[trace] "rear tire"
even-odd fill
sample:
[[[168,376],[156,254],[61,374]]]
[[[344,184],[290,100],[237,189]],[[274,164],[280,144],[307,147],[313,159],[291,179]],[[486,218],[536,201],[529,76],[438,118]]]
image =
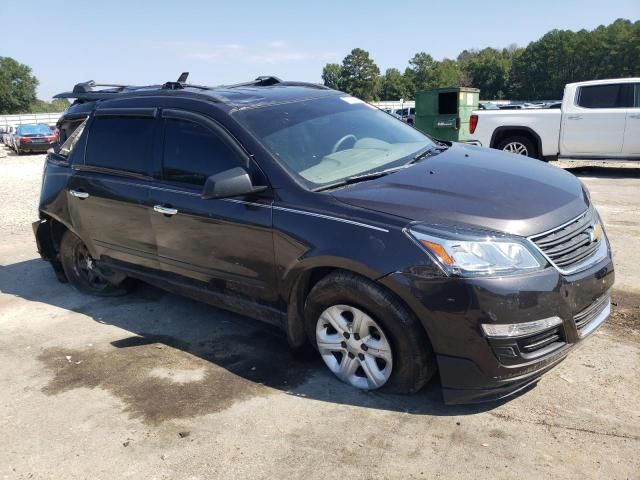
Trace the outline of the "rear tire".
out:
[[[309,293],[305,306],[305,318],[308,336],[329,368],[339,379],[357,388],[368,390],[379,389],[396,393],[413,393],[419,391],[436,372],[436,363],[430,342],[422,326],[414,315],[390,293],[368,279],[352,273],[343,271],[330,274],[318,282]]]
[[[529,138],[522,136],[513,136],[511,137],[507,137],[498,144],[497,149],[505,151],[510,153],[527,156],[533,158],[538,158],[537,150],[533,142]]]
[[[65,231],[60,246],[60,259],[65,275],[72,287],[81,292],[87,294],[107,297],[124,295],[128,292],[125,283],[125,275],[102,272],[101,267],[97,266],[83,241],[70,231]]]

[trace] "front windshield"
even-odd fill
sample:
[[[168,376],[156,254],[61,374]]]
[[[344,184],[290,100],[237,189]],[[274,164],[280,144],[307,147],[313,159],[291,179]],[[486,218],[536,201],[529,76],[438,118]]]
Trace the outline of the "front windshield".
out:
[[[353,97],[336,95],[310,100],[238,111],[235,115],[282,163],[311,189],[339,183],[352,177],[384,170],[404,164],[419,152],[434,145],[428,137],[386,113]]]
[[[21,135],[51,135],[52,132],[48,125],[44,124],[26,124],[18,126],[18,133]]]

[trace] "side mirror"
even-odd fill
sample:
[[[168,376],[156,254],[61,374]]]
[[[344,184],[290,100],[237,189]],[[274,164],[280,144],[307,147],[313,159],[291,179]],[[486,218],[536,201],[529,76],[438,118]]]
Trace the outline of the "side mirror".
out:
[[[243,167],[236,167],[208,177],[205,183],[201,197],[206,200],[232,197],[250,194],[260,192],[266,190],[267,186],[254,186],[248,173]]]

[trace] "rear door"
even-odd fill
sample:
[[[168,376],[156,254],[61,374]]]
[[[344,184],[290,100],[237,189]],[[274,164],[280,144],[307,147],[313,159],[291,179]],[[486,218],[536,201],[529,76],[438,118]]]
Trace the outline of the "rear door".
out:
[[[566,156],[594,156],[621,155],[626,118],[626,110],[630,103],[629,84],[616,84],[589,85],[578,87],[575,99],[562,114],[561,147],[561,155]]]
[[[152,223],[155,233],[159,260],[163,269],[171,274],[195,281],[204,288],[230,296],[242,297],[249,302],[273,304],[276,297],[272,227],[272,199],[269,191],[240,198],[202,200],[201,193],[207,177],[238,166],[253,168],[252,176],[261,175],[251,164],[248,156],[223,128],[209,117],[181,110],[165,109],[162,113],[163,146],[161,156],[161,173],[152,192]],[[262,178],[257,181],[261,184],[266,180]]]
[[[626,156],[640,156],[640,83],[633,84],[634,90],[634,101],[633,106],[627,109],[625,130],[622,153]]]
[[[155,268],[157,266],[155,240],[150,219],[150,188],[152,184],[151,168],[152,164],[151,150],[155,133],[155,108],[125,109],[99,109],[87,125],[88,131],[84,162],[74,165],[74,173],[68,183],[68,203],[73,227],[87,245],[94,255],[105,256],[124,262]]]

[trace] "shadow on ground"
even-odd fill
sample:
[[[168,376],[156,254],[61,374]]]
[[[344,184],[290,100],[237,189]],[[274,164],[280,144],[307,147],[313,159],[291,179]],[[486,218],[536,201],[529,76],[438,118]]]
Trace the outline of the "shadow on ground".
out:
[[[81,387],[106,389],[123,401],[129,414],[148,423],[156,424],[171,418],[186,418],[223,410],[238,401],[258,396],[267,396],[278,392],[332,403],[425,415],[469,415],[496,408],[498,402],[468,406],[444,406],[438,379],[434,379],[418,394],[410,396],[358,391],[334,378],[319,358],[300,360],[290,353],[283,333],[271,326],[168,293],[142,283],[129,295],[116,298],[97,298],[75,292],[69,285],[58,283],[49,265],[42,260],[34,259],[0,267],[0,291],[33,302],[39,302],[83,314],[100,323],[113,325],[131,333],[107,344],[84,344],[79,348],[54,347],[45,349],[38,357],[52,373],[52,379],[43,391],[48,394],[56,394]]]
[[[630,167],[619,167],[597,166],[575,166],[566,168],[564,169],[577,176],[584,177],[616,178],[640,178],[640,163],[638,168]]]

